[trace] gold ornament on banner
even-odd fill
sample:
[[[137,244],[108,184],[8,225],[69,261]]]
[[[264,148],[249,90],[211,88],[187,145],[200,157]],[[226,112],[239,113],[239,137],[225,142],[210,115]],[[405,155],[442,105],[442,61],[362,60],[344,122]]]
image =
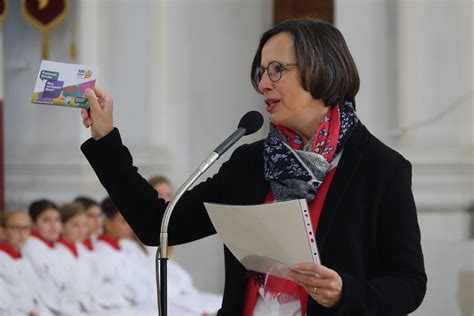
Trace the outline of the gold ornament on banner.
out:
[[[69,0],[22,0],[21,12],[26,21],[39,31],[41,32],[43,37],[42,54],[43,59],[47,59],[49,50],[48,39],[48,33],[63,23],[67,14],[69,6]]]
[[[8,10],[8,0],[0,0],[0,23],[4,21],[6,17]]]
[[[71,24],[72,26],[70,48],[70,56],[72,60],[75,60],[77,58],[77,54],[76,35],[76,14],[72,13],[74,14],[71,14]]]

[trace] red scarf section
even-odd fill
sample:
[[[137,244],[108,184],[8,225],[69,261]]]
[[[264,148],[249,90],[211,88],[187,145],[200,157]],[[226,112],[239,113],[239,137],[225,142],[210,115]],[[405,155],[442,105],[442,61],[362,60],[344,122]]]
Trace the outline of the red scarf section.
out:
[[[105,242],[110,245],[110,246],[116,250],[121,250],[121,248],[118,242],[118,240],[114,239],[111,237],[104,235],[102,235],[98,237],[98,240],[104,241]]]
[[[295,283],[288,280],[278,278],[274,276],[269,276],[266,286],[267,290],[274,292],[287,293],[298,292],[301,305],[301,309],[302,315],[306,315],[306,309],[308,298],[306,291],[301,287]],[[316,235],[319,220],[324,202],[331,183],[335,173],[336,167],[327,174],[325,179],[319,188],[316,197],[309,205],[312,225]],[[247,287],[245,301],[244,303],[243,316],[252,316],[258,297],[259,285],[253,277],[247,277]],[[266,197],[265,202],[270,202],[274,200],[273,195],[270,190]]]
[[[37,238],[42,241],[50,248],[55,248],[55,242],[46,240],[46,239],[39,235],[39,234],[36,230],[32,230],[30,236],[36,237]]]
[[[15,259],[19,259],[22,257],[20,252],[15,250],[15,249],[4,243],[0,243],[0,251],[3,251],[8,254],[11,258],[17,260]]]
[[[60,243],[66,246],[67,249],[71,251],[73,255],[77,258],[78,257],[78,253],[76,245],[68,241],[63,238],[60,238],[58,241],[58,243]]]
[[[312,141],[311,148],[311,152],[315,152],[323,156],[330,163],[335,153],[341,126],[339,104],[331,108],[321,122]],[[288,294],[297,293],[301,304],[301,315],[305,316],[308,299],[308,295],[304,289],[297,284],[291,281],[270,275],[267,279],[265,286],[265,290],[271,293],[279,293]],[[335,173],[336,168],[333,168],[326,176],[323,182],[318,189],[315,199],[309,203],[310,215],[313,228],[316,235],[317,229],[324,202]],[[252,277],[247,277],[247,284],[246,295],[242,316],[252,316],[258,297],[259,283]],[[285,136],[289,145],[294,149],[301,150],[303,146],[297,134],[293,131],[282,126],[276,126],[279,131]],[[274,197],[270,189],[265,199],[265,203],[270,203],[274,201]]]
[[[330,163],[335,153],[341,128],[340,109],[340,105],[335,105],[328,112],[321,122],[312,140],[311,149],[310,151],[321,155]],[[303,148],[300,137],[294,131],[282,126],[276,126],[280,133],[285,136],[290,147],[300,150]]]

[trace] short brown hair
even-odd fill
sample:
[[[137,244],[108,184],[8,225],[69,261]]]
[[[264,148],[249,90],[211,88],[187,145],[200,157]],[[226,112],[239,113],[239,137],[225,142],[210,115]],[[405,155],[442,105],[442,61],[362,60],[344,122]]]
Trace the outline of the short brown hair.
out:
[[[29,217],[29,215],[25,210],[21,209],[17,209],[13,210],[7,211],[2,214],[0,214],[0,227],[2,227],[6,228],[7,225],[9,220],[15,215],[18,214],[24,214]]]
[[[100,204],[98,202],[91,198],[84,196],[79,196],[75,198],[73,202],[81,204],[86,210],[93,206],[99,206],[100,208]]]
[[[160,175],[157,175],[152,177],[147,181],[153,186],[155,186],[159,184],[164,183],[171,185],[171,183],[169,179],[164,176]]]
[[[251,74],[252,85],[258,91],[258,83],[255,77],[256,69],[261,65],[261,54],[263,46],[272,36],[284,32],[288,33],[293,39],[296,56],[301,77],[301,82],[304,89],[310,92],[314,99],[322,99],[325,105],[329,107],[347,100],[352,102],[355,109],[355,97],[359,89],[360,82],[357,69],[343,36],[339,30],[328,22],[310,18],[299,18],[284,21],[262,34],[259,44],[252,63]]]
[[[29,214],[35,223],[40,214],[47,210],[48,209],[54,209],[58,211],[59,212],[57,205],[53,202],[49,200],[45,199],[41,199],[35,201],[31,203],[28,210]]]
[[[106,197],[101,203],[100,205],[106,218],[109,219],[113,219],[119,212],[119,211],[115,205],[110,197]]]
[[[79,214],[84,214],[86,213],[85,209],[82,205],[82,204],[76,202],[74,203],[69,203],[64,205],[60,208],[60,212],[61,220],[63,224],[70,220],[72,218]]]

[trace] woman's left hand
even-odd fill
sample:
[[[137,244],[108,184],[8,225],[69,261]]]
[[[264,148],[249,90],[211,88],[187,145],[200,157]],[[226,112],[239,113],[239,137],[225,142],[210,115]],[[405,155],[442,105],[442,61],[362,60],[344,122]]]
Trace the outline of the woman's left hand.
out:
[[[309,295],[321,305],[328,308],[335,306],[340,301],[342,292],[342,280],[337,272],[322,265],[310,263],[302,263],[294,266],[291,272],[291,276],[294,280],[297,283],[305,289]]]

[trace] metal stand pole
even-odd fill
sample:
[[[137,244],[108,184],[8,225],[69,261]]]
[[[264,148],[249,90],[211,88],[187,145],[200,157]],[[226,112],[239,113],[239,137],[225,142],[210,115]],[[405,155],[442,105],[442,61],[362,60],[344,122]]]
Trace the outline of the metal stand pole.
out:
[[[161,225],[160,242],[160,247],[157,249],[155,266],[157,289],[158,316],[167,316],[167,262],[168,258],[167,254],[168,242],[168,226],[171,215],[174,208],[181,197],[198,178],[219,158],[219,154],[213,151],[191,176],[178,190],[172,200],[168,204],[163,217]]]

